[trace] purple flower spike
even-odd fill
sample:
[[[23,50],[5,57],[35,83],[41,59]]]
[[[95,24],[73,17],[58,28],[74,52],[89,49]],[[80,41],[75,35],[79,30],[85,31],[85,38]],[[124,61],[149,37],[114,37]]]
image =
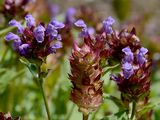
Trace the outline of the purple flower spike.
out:
[[[115,20],[110,16],[105,20],[104,19],[103,23],[109,26],[113,25],[115,22]]]
[[[131,47],[126,47],[122,49],[122,52],[126,53],[125,54],[124,62],[130,62],[128,63],[133,62],[134,57],[132,52],[130,48]]]
[[[25,16],[25,19],[27,23],[26,23],[29,28],[31,28],[31,27],[36,25],[35,18],[30,14],[29,14]]]
[[[9,32],[5,37],[6,42],[7,41],[16,40],[20,40],[20,37],[17,35],[11,32]]]
[[[24,55],[25,56],[27,54],[29,46],[29,44],[21,44],[23,45],[19,46],[19,51],[20,55]]]
[[[10,26],[14,26],[18,28],[18,31],[16,32],[23,34],[24,29],[22,25],[18,22],[15,20],[11,20],[9,23]]]
[[[142,47],[139,49],[139,53],[138,53],[136,58],[138,63],[140,64],[138,65],[143,65],[146,61],[147,63],[147,58],[146,60],[145,56],[148,51],[146,48]]]
[[[84,21],[80,19],[81,20],[76,21],[74,24],[78,27],[86,28],[87,27]]]
[[[54,29],[59,29],[64,28],[65,25],[62,23],[54,19],[53,19],[50,24],[52,24],[54,27]]]
[[[44,40],[45,32],[45,28],[41,25],[40,25],[34,29],[34,35],[38,43],[42,43]]]
[[[134,72],[132,64],[131,64],[127,62],[123,64],[122,67],[124,78],[127,79],[131,77],[129,76],[132,76]]]
[[[110,16],[105,20],[103,22],[103,27],[106,34],[112,34],[113,32],[112,27],[111,27],[115,22],[115,20]]]
[[[66,19],[67,23],[73,23],[75,19],[74,16],[76,12],[75,8],[71,8],[73,7],[69,8],[68,7],[66,14]]]

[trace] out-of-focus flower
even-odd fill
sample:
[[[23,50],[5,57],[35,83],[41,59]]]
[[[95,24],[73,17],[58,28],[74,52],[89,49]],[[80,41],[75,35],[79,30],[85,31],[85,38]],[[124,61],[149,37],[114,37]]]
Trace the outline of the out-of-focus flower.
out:
[[[5,114],[1,112],[0,113],[0,120],[21,120],[20,117],[13,118],[10,113]]]
[[[152,61],[148,60],[148,51],[146,48],[142,47],[140,49],[136,50],[134,54],[134,58],[132,62],[129,63],[127,58],[126,60],[126,58],[127,54],[125,54],[123,59],[122,60],[122,70],[119,74],[118,76],[112,75],[111,74],[111,79],[115,80],[121,93],[122,93],[122,97],[127,100],[131,102],[134,100],[136,101],[140,99],[142,97],[147,97],[150,89],[150,72],[151,62]],[[133,51],[131,51],[129,49],[129,47],[127,47],[122,50],[129,50],[129,53]]]
[[[71,7],[72,8],[68,8],[65,15],[65,24],[69,24],[70,25],[75,22],[75,17],[76,9]]]
[[[115,22],[115,20],[110,16],[105,20],[103,22],[103,27],[106,34],[112,34],[113,32],[112,27],[111,27]]]
[[[14,18],[18,19],[22,19],[25,15],[26,13],[27,15],[27,10],[26,12],[25,8],[28,4],[29,3],[34,1],[32,0],[6,0],[4,1],[3,10],[2,8],[1,12],[5,17],[7,21],[8,21]]]
[[[9,41],[13,40],[13,46],[14,48],[20,55],[25,57],[28,58],[42,59],[44,58],[48,55],[57,51],[55,50],[58,49],[62,47],[60,40],[61,38],[59,33],[58,35],[58,30],[64,27],[64,24],[59,22],[55,20],[52,20],[46,27],[45,25],[41,23],[36,26],[35,20],[32,15],[29,14],[25,16],[27,26],[26,28],[21,25],[20,23],[15,20],[11,20],[8,25],[15,26],[18,28],[17,35],[13,33],[9,32],[6,36],[5,38],[8,42]]]

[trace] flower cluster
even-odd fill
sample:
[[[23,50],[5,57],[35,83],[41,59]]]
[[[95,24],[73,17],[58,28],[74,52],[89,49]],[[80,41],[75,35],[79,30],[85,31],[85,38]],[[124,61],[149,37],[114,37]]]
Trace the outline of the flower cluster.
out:
[[[104,54],[107,58],[107,50],[105,47],[106,43],[104,38],[100,35],[95,36],[91,36],[87,27],[87,26],[83,20],[79,20],[74,24],[78,27],[82,28],[82,32],[80,33],[83,39],[84,39],[84,44],[83,42],[81,47],[80,47],[75,43],[73,48],[71,58],[70,56],[71,73],[69,76],[71,81],[73,85],[73,88],[71,92],[71,100],[79,106],[80,111],[81,111],[85,114],[87,114],[92,111],[96,110],[101,104],[103,100],[102,95],[103,94],[102,89],[103,82],[100,80],[102,75],[102,71],[101,62]]]
[[[58,32],[59,30],[60,29],[64,27],[64,24],[59,22],[54,19],[46,26],[42,23],[36,25],[36,22],[33,16],[29,14],[25,16],[25,18],[27,27],[23,27],[20,23],[15,20],[11,20],[9,23],[10,26],[14,26],[17,27],[17,34],[15,34],[11,32],[8,33],[5,38],[8,41],[13,41],[13,46],[14,50],[18,52],[20,56],[23,56],[27,58],[43,59],[44,58],[48,55],[57,51],[55,50],[58,49],[62,47],[61,42],[61,36]]]
[[[150,86],[150,78],[149,80],[150,73],[150,69],[151,63],[149,59],[148,61],[148,51],[146,48],[142,47],[139,49],[137,49],[135,53],[132,52],[129,46],[122,49],[123,54],[124,52],[124,57],[122,60],[121,64],[122,70],[119,74],[118,76],[112,75],[111,76],[111,80],[112,78],[116,82],[118,86],[120,91],[121,91],[122,95],[123,98],[129,101],[135,100],[136,101],[140,99],[143,95],[143,97],[148,95],[147,93],[149,92]]]
[[[114,58],[121,59],[123,55],[122,50],[124,48],[128,46],[130,47],[133,52],[134,52],[141,47],[139,38],[136,36],[136,32],[134,27],[130,32],[126,29],[124,29],[121,31],[120,32],[116,31],[113,30],[112,26],[115,22],[115,21],[112,17],[108,17],[107,19],[103,21],[103,30],[106,36],[106,40],[108,45],[110,49],[111,56]]]

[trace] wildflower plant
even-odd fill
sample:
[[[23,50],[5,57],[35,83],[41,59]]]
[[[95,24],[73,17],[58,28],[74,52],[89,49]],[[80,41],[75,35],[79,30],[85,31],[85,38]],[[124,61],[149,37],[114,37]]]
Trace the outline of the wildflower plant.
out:
[[[25,27],[19,22],[15,20],[11,20],[9,23],[10,26],[14,26],[17,27],[17,34],[10,32],[5,36],[5,40],[9,42],[12,41],[12,46],[19,56],[21,56],[20,61],[26,65],[35,78],[38,85],[39,86],[43,96],[45,104],[48,117],[49,120],[51,120],[50,114],[47,102],[43,88],[43,78],[46,77],[46,76],[48,72],[47,68],[41,69],[43,65],[44,64],[45,64],[47,56],[50,54],[56,53],[56,50],[62,47],[61,39],[61,35],[58,32],[60,28],[61,30],[64,26],[64,24],[53,19],[51,21],[46,27],[44,23],[41,23],[37,24],[34,18],[31,14],[29,14],[25,16],[26,23],[26,27]]]

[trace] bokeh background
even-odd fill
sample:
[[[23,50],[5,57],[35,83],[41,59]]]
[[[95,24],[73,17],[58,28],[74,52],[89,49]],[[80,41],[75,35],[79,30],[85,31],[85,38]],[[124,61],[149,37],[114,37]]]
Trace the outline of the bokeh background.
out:
[[[59,20],[63,22],[65,15],[65,13],[69,7],[73,7],[78,10],[82,7],[87,8],[96,18],[100,18],[100,22],[109,16],[111,16],[116,20],[116,24],[114,26],[115,29],[120,30],[126,28],[130,30],[134,27],[136,27],[137,35],[140,39],[143,46],[149,49],[151,57],[153,60],[152,74],[151,77],[152,83],[151,88],[150,101],[155,102],[160,101],[160,6],[160,0],[34,0],[33,3],[28,5],[26,9],[30,13],[40,21],[48,22],[53,16]],[[1,12],[0,17],[0,111],[5,113],[10,112],[14,116],[21,116],[22,120],[44,120],[43,116],[46,116],[45,108],[41,94],[38,87],[36,85],[31,74],[27,68],[21,63],[20,63],[19,59],[12,49],[12,48],[7,46],[6,42],[4,41],[4,37],[6,34],[4,30],[8,31],[8,26],[5,17]],[[51,69],[48,76],[45,80],[45,90],[48,100],[52,115],[53,120],[82,120],[82,115],[78,111],[78,109],[76,105],[72,103],[69,99],[70,90],[72,86],[68,78],[68,73],[70,73],[70,68],[68,59],[70,54],[71,46],[67,52],[62,54],[64,55],[58,59],[56,55],[52,55],[48,57],[48,61],[47,66]],[[115,104],[111,101],[106,99],[103,104],[99,109],[99,110],[90,115],[90,120],[99,120],[105,116],[113,113],[117,113],[118,109]],[[117,91],[117,87],[114,82],[109,80],[109,76],[110,72],[102,78],[104,81],[104,93],[113,95],[118,97],[121,95]],[[152,119],[156,120],[160,120],[160,108],[156,107],[153,111]],[[0,0],[0,9],[3,9],[4,0]],[[85,20],[91,21],[93,20],[91,16],[87,16]],[[54,8],[54,12],[51,12],[50,7]],[[93,25],[91,24],[88,22],[89,25]]]

